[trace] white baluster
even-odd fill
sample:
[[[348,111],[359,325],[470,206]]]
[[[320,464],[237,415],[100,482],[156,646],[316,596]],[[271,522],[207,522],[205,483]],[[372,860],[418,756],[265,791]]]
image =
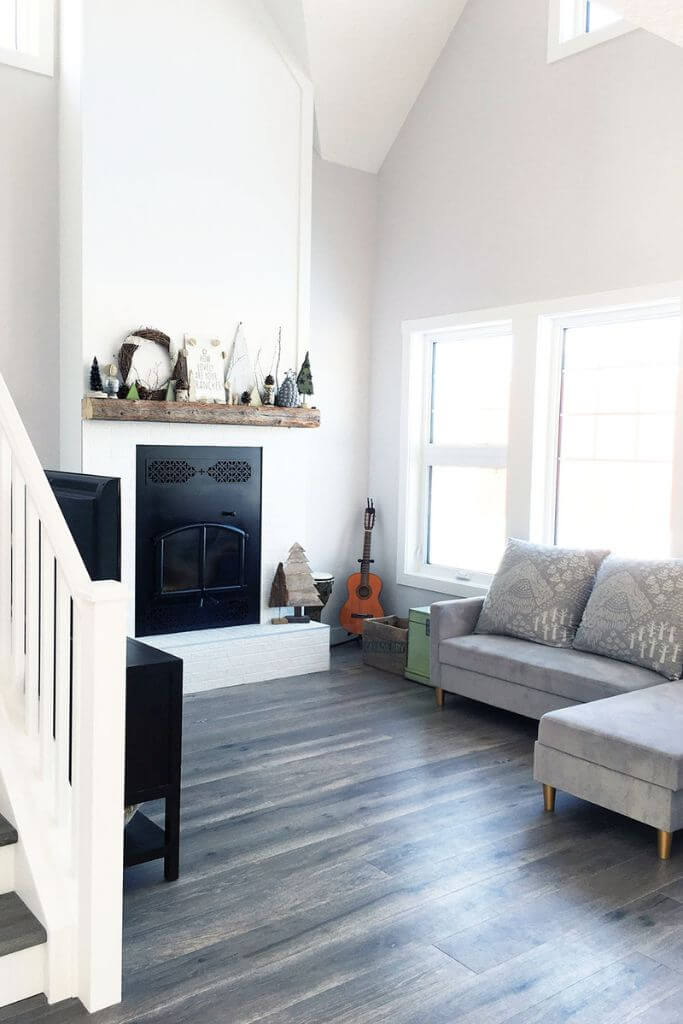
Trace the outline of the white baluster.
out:
[[[53,550],[44,528],[41,533],[41,593],[40,597],[41,615],[40,660],[40,703],[39,718],[41,774],[48,781],[52,778],[55,770],[54,761],[55,750],[54,737],[54,665],[55,563]]]
[[[11,484],[12,461],[11,451],[6,437],[3,432],[0,436],[0,643],[3,654],[0,669],[0,682],[7,682],[7,668],[10,664],[9,653],[11,649]]]
[[[16,466],[13,466],[12,475],[12,665],[14,687],[23,701],[25,670],[25,510],[26,489],[23,477]]]
[[[39,641],[40,619],[39,594],[40,586],[40,559],[39,555],[40,537],[40,525],[35,507],[31,499],[27,496],[26,511],[26,672],[25,695],[25,720],[27,732],[33,738],[38,732],[39,698],[39,671],[40,649]]]
[[[64,824],[70,811],[71,799],[70,770],[71,720],[71,608],[70,595],[59,564],[57,570],[55,631],[55,727],[56,761],[55,792],[58,821]]]

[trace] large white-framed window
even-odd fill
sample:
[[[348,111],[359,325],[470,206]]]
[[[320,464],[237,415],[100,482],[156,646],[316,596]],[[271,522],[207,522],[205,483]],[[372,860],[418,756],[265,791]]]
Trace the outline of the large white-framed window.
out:
[[[683,355],[681,347],[681,302],[675,300],[631,307],[611,308],[545,318],[539,342],[539,382],[536,411],[541,432],[537,437],[536,454],[537,474],[532,496],[536,502],[535,534],[547,542],[562,546],[604,548],[630,558],[670,558],[679,544],[674,535],[679,501],[675,493],[677,452],[676,442],[683,434],[683,401],[679,395]]]
[[[636,27],[628,23],[621,15],[619,3],[612,0],[549,0],[548,53],[548,61],[553,62],[580,52],[593,46],[606,42],[633,30]]]
[[[54,0],[0,0],[0,62],[19,68],[47,75],[54,74],[54,30],[55,8]]]
[[[683,282],[408,322],[403,325],[403,379],[397,582],[441,593],[460,595],[486,592],[507,536],[577,547],[603,547],[631,557],[683,557]]]

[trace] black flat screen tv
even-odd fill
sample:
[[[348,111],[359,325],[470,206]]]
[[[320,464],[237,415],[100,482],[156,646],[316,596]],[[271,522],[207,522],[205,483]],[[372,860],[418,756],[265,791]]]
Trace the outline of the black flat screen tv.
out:
[[[90,576],[92,580],[121,580],[120,479],[116,478],[47,470],[46,474]]]

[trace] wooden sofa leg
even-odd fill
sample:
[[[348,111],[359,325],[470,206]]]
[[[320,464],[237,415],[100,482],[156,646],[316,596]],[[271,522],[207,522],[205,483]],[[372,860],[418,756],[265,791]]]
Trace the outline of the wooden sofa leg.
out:
[[[658,855],[661,860],[666,860],[670,859],[672,847],[672,833],[664,830],[658,830],[657,835],[657,845]]]
[[[555,809],[556,788],[549,785],[543,784],[544,808],[545,812],[553,813]]]
[[[436,704],[438,709],[443,709],[445,705],[445,691],[441,688],[436,688],[435,691]]]

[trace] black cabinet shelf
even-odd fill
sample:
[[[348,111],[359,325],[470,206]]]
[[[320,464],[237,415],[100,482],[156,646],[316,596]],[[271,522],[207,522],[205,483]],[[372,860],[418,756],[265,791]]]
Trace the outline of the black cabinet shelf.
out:
[[[135,640],[128,639],[127,655],[125,790],[125,805],[129,806],[155,800],[165,800],[165,828],[160,828],[139,810],[126,827],[124,837],[124,866],[129,867],[164,858],[166,881],[177,880],[179,872],[180,801],[182,742],[183,660]]]

